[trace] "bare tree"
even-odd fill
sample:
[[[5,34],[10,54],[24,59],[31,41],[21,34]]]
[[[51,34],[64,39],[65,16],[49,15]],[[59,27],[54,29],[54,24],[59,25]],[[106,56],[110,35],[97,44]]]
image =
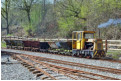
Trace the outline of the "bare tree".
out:
[[[9,28],[10,24],[9,19],[9,14],[10,4],[11,0],[6,0],[2,2],[0,3],[2,3],[1,12],[2,17],[5,19],[7,25],[6,28],[2,28],[2,29],[6,29],[7,30],[7,34],[9,34]]]
[[[28,20],[30,24],[31,22],[31,18],[30,14],[32,6],[35,0],[14,0],[15,4],[20,10],[24,10],[27,14]]]

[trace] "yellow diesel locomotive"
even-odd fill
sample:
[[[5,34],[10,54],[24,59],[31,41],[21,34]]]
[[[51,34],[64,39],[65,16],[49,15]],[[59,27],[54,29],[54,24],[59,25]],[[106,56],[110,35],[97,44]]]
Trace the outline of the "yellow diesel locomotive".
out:
[[[105,57],[105,51],[103,49],[103,43],[102,39],[96,39],[95,36],[95,32],[93,31],[73,31],[72,36],[72,56],[84,57],[89,58],[98,58]]]

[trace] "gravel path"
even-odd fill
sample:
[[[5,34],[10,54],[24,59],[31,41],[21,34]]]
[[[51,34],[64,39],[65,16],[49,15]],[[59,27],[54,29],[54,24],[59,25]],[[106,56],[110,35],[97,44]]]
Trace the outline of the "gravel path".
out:
[[[38,56],[43,57],[55,59],[66,61],[80,63],[91,65],[99,66],[112,68],[121,69],[121,63],[115,63],[106,61],[94,60],[87,59],[83,58],[79,58],[71,57],[63,56],[48,54],[36,52],[23,51],[19,50],[7,49],[1,49],[4,51],[14,52],[21,53],[25,54]]]
[[[6,62],[8,63],[6,64],[1,64],[1,80],[36,80],[36,76],[30,72],[29,71],[28,69],[23,66],[15,60],[13,60],[10,56],[6,55],[2,55],[1,58],[1,62]],[[10,62],[7,62],[9,60],[6,58],[9,58]],[[11,64],[12,63],[14,64]]]

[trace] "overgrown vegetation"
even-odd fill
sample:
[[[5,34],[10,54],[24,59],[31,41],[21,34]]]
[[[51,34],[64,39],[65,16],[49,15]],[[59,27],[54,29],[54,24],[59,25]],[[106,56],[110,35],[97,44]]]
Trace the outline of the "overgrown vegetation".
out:
[[[6,48],[6,45],[5,41],[1,41],[1,48]]]
[[[105,54],[107,54],[107,56],[111,56],[115,59],[119,59],[120,56],[121,58],[121,51],[109,51]]]
[[[2,30],[2,35],[5,35],[4,31],[3,31],[6,28],[8,32],[8,34],[12,34],[16,36],[16,35],[21,36],[29,36],[33,37],[50,38],[59,38],[57,37],[66,38],[71,38],[71,35],[72,31],[88,30],[92,31],[96,31],[98,36],[99,29],[98,26],[100,24],[106,22],[110,19],[117,19],[121,18],[121,0],[2,0],[1,5],[2,3],[1,9],[2,7],[1,15],[2,13],[1,23],[2,21],[2,26],[3,30]],[[105,28],[100,28],[101,36],[102,39],[121,39],[121,26],[120,24],[118,25],[109,25],[109,27]],[[5,13],[7,9],[8,14],[6,13]],[[21,31],[24,31],[24,33],[21,33]],[[19,31],[17,32],[15,34],[15,31]]]

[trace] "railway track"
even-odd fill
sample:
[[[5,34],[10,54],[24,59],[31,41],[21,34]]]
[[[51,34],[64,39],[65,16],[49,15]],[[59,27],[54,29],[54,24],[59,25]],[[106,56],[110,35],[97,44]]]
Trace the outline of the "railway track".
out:
[[[22,50],[20,51],[24,51],[33,52],[46,54],[44,53],[49,54],[50,54],[62,56],[71,57],[73,56],[69,55],[67,55],[56,53],[43,52],[32,51],[28,50]],[[108,59],[89,59],[92,60],[97,60],[110,62],[117,63],[121,63],[121,61],[120,60]],[[78,57],[74,57],[72,58],[80,58]],[[88,58],[84,58],[82,59],[86,59]],[[17,50],[17,49],[13,49],[16,50]],[[5,47],[4,49],[6,49]],[[18,50],[18,51],[19,51],[19,50]]]
[[[42,64],[36,62],[32,59],[26,58],[27,57],[22,57],[18,55],[14,56],[14,58],[15,58],[19,61],[21,61],[21,64],[28,68],[29,70],[33,72],[33,74],[36,74],[36,77],[43,76],[39,79],[45,80],[43,79],[50,80],[58,80],[65,79],[70,80],[71,78],[70,79],[68,75],[68,77],[62,74],[60,74],[56,72],[52,69],[51,69],[46,66],[45,66]]]
[[[36,59],[40,61],[44,61],[49,62],[61,64],[73,66],[87,68],[101,71],[108,72],[116,74],[121,74],[121,70],[119,69],[110,68],[97,66],[84,64],[80,63],[71,62],[59,60],[47,58],[37,56],[29,55],[22,54],[22,56],[25,56],[30,57]]]
[[[102,79],[106,80],[104,79],[111,80],[118,80],[117,78],[109,77],[110,76],[101,75],[89,72],[78,70],[65,67],[55,65],[44,62],[42,62],[36,58],[35,58],[31,56],[20,54],[22,55],[14,55],[13,58],[18,60],[21,61],[21,62],[24,66],[28,68],[32,71],[33,69],[33,73],[38,73],[37,76],[43,75],[47,75],[41,78],[42,79],[49,79],[53,80],[64,79],[70,79],[74,80],[72,79],[77,80],[82,79],[97,80]],[[50,73],[46,71],[51,71]]]
[[[84,64],[71,62],[66,61],[58,60],[47,58],[37,56],[22,54],[14,53],[14,54],[12,53],[8,53],[18,60],[21,61],[21,62],[24,66],[29,68],[30,71],[33,71],[33,73],[37,73],[37,77],[40,76],[44,75],[44,77],[40,79],[50,79],[54,80],[58,79],[57,77],[61,77],[60,78],[60,79],[78,80],[82,79],[86,80],[84,79],[93,80],[102,79],[107,80],[105,79],[112,80],[117,80],[119,79],[103,75],[93,73],[79,70],[69,68],[65,67],[58,66],[55,64],[50,64],[50,62],[53,63],[68,65],[73,66],[86,68],[91,69],[97,70],[105,72],[105,71],[108,72],[116,74],[121,74],[121,70],[117,69],[110,68],[104,67],[95,66],[91,65]],[[53,76],[51,75],[55,75],[56,76],[56,78]],[[48,73],[48,71],[51,71],[51,73]],[[63,75],[63,78],[61,78],[62,77]],[[55,78],[52,78],[53,77]]]

